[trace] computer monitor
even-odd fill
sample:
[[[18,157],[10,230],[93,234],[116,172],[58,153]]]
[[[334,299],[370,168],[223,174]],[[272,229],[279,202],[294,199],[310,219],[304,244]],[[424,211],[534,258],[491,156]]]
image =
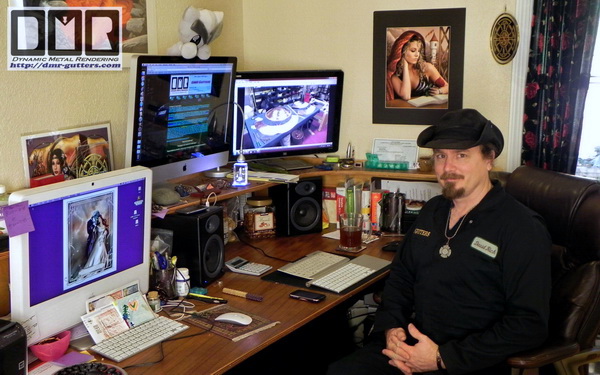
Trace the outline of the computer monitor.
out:
[[[232,119],[233,105],[233,91],[237,61],[236,57],[211,57],[207,60],[191,59],[175,56],[161,56],[141,55],[132,57],[130,72],[129,113],[127,133],[125,166],[143,165],[152,169],[155,183],[160,182],[227,165],[230,145],[226,142]]]
[[[29,331],[28,338],[29,345],[81,323],[81,316],[86,313],[86,301],[90,298],[120,288],[128,283],[139,281],[140,292],[147,292],[149,281],[149,263],[151,216],[151,194],[152,172],[147,168],[138,166],[15,192],[9,196],[9,205],[26,201],[34,228],[31,232],[10,238],[11,319],[22,323]]]
[[[340,70],[290,70],[288,71],[267,71],[237,72],[235,86],[235,101],[242,107],[234,112],[234,123],[232,135],[232,159],[236,158],[240,151],[240,146],[243,140],[242,152],[248,161],[268,159],[272,162],[283,156],[306,155],[336,152],[339,147],[343,85],[344,73]]]

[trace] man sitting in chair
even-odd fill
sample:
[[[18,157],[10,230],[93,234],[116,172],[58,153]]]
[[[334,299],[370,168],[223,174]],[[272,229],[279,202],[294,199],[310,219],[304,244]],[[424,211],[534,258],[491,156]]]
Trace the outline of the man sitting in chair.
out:
[[[418,146],[433,149],[434,170],[443,192],[427,202],[405,239],[392,264],[391,272],[384,288],[382,304],[376,314],[373,332],[368,343],[356,352],[330,366],[329,374],[395,374],[432,373],[443,374],[511,374],[505,360],[512,354],[539,346],[547,336],[551,284],[550,267],[551,240],[541,217],[524,206],[507,194],[497,181],[491,181],[489,176],[494,160],[503,150],[503,138],[499,129],[476,110],[464,109],[449,112],[435,125],[424,130],[417,139]]]

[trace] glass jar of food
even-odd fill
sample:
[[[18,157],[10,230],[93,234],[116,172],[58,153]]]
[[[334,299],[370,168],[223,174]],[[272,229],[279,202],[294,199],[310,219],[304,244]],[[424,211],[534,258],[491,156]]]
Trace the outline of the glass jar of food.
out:
[[[274,208],[272,205],[272,199],[268,197],[252,197],[247,199],[244,209],[244,223],[245,233],[251,238],[268,238],[276,236],[276,223],[275,219]]]

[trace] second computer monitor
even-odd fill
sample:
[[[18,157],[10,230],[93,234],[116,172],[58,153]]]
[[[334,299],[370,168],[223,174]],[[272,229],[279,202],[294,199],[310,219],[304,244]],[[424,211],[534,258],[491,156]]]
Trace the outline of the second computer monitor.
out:
[[[237,72],[235,88],[235,100],[241,107],[235,112],[232,142],[232,158],[236,158],[243,144],[243,153],[248,160],[297,155],[309,155],[334,152],[338,150],[340,129],[343,82],[343,72],[339,70],[289,70],[287,71],[269,71]],[[243,121],[240,113],[243,109]]]

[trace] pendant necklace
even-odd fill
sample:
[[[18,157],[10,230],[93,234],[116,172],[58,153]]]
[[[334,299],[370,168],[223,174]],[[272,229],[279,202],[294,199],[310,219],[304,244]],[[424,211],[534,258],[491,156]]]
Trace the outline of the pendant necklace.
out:
[[[447,221],[444,234],[447,240],[446,244],[445,244],[439,249],[439,253],[442,258],[448,258],[451,254],[452,252],[449,244],[450,240],[454,238],[457,234],[460,229],[461,226],[469,212],[468,212],[461,218],[457,228],[453,235],[452,236],[448,236],[449,219],[450,219],[451,214],[451,210],[449,210],[449,215],[448,213]]]

